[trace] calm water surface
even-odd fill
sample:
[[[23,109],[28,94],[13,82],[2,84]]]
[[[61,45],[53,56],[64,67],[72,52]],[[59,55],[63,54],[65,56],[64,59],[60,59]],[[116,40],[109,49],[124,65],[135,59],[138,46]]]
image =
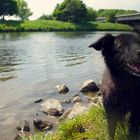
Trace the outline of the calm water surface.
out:
[[[101,79],[102,73],[104,68],[104,64],[101,57],[100,52],[96,52],[96,51],[87,47],[88,45],[96,40],[105,34],[107,32],[52,32],[50,33],[1,33],[0,36],[0,101],[0,140],[4,140],[5,137],[6,140],[13,139],[15,135],[15,129],[17,124],[22,120],[31,120],[35,117],[34,114],[38,113],[39,115],[40,104],[34,104],[34,101],[40,98],[47,99],[52,97],[61,100],[71,97],[77,93],[79,93],[79,89],[82,82],[88,79],[92,79],[97,82]],[[66,95],[59,95],[56,91],[55,86],[64,82],[70,88],[70,92]],[[111,32],[114,34],[119,34],[119,32]]]

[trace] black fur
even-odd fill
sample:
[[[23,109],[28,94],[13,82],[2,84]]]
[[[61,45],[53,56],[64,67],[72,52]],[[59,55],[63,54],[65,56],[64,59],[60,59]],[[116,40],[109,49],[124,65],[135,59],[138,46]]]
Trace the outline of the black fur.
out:
[[[110,139],[114,139],[114,136],[117,122],[121,120],[123,120],[127,113],[131,114],[129,118],[130,125],[129,130],[129,135],[135,139],[140,140],[139,134],[140,118],[140,39],[139,35],[135,33],[131,34],[121,34],[117,36],[114,36],[110,34],[108,34],[101,38],[96,42],[90,45],[89,47],[92,47],[99,51],[101,51],[104,58],[105,63],[107,67],[105,72],[103,78],[101,86],[101,90],[103,94],[103,103],[106,111],[108,122]]]

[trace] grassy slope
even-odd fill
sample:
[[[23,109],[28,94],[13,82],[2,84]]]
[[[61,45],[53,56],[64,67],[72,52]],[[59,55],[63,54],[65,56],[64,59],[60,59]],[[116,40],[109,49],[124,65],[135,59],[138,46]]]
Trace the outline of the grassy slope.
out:
[[[86,114],[78,116],[74,119],[66,121],[60,124],[60,125],[57,131],[53,135],[49,135],[45,136],[43,133],[39,133],[32,137],[28,138],[24,138],[23,140],[83,140],[84,138],[87,139],[104,140],[108,140],[107,123],[105,115],[105,113],[102,107],[97,107],[99,108],[91,108]],[[126,137],[127,129],[125,125],[124,124],[124,128],[118,126],[115,138],[115,140],[124,140],[128,139]],[[85,132],[80,133],[79,130],[80,127],[83,127],[85,130]]]
[[[22,22],[18,21],[0,21],[0,32],[11,31],[94,31],[98,30],[105,31],[129,31],[133,29],[128,25],[119,24],[107,23],[101,23],[91,22],[83,24],[77,24],[65,22],[53,20],[38,20],[34,21],[26,21]]]

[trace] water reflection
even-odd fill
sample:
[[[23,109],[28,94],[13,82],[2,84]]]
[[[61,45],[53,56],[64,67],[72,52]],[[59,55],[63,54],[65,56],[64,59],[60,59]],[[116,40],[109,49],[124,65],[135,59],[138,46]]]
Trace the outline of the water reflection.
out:
[[[86,58],[83,56],[84,57],[80,56],[78,57],[71,55],[72,56],[68,56],[64,57],[66,56],[60,56],[64,59],[60,59],[60,61],[71,61],[80,60]]]
[[[0,42],[5,41],[3,42],[8,41],[15,41],[21,39],[22,39],[29,36],[31,33],[27,32],[22,32],[24,33],[19,32],[16,32],[12,33],[1,33],[0,36]]]
[[[76,62],[67,64],[66,67],[71,67],[79,65],[87,62],[88,61],[79,61],[81,62]]]
[[[87,47],[93,41],[102,36],[105,32],[68,32],[53,32],[51,33],[4,33],[0,34],[0,79],[4,81],[15,79],[23,83],[39,81],[45,80],[49,80],[51,78],[56,79],[70,77],[72,76],[68,73],[74,73],[78,72],[77,69],[82,69],[86,66],[90,65],[89,57],[92,55],[93,51]],[[95,52],[94,60],[97,56]],[[70,66],[73,69],[69,69]]]
[[[15,74],[12,73],[12,76],[11,73],[13,70],[14,72],[16,68],[14,67],[17,65],[16,60],[16,53],[14,49],[10,49],[9,46],[7,49],[7,46],[1,46],[0,49],[0,81],[4,81],[9,80],[15,77]]]
[[[28,33],[1,33],[0,36],[0,81],[5,81],[10,80],[18,76],[16,74],[17,67],[20,63],[20,59],[18,50],[17,49],[18,46],[16,45],[15,41],[17,41],[21,40],[29,35]]]
[[[70,39],[83,38],[90,33],[88,32],[56,32],[55,34],[61,38]]]
[[[9,76],[5,75],[1,77],[0,76],[0,81],[5,81],[15,78],[15,76]]]
[[[86,56],[82,56],[76,53],[72,53],[70,54],[66,55],[68,56],[64,55],[59,55],[58,61],[63,61],[67,64],[64,65],[67,67],[71,66],[69,67],[79,65],[86,62],[85,60]]]

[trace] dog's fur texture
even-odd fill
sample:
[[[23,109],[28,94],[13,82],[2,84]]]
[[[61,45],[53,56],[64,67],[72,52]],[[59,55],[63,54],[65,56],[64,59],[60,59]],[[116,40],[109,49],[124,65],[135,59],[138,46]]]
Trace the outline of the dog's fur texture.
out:
[[[108,121],[110,140],[114,139],[114,137],[116,126],[118,121],[123,120],[126,114],[130,112],[129,123],[129,136],[131,136],[131,140],[133,139],[140,140],[140,136],[138,136],[140,123],[140,37],[137,33],[134,33],[130,34],[121,34],[117,36],[114,36],[110,34],[107,34],[96,42],[90,45],[89,47],[92,47],[99,51],[101,51],[106,65],[106,70],[104,74],[101,86],[101,90],[103,95],[103,102],[105,109]]]

